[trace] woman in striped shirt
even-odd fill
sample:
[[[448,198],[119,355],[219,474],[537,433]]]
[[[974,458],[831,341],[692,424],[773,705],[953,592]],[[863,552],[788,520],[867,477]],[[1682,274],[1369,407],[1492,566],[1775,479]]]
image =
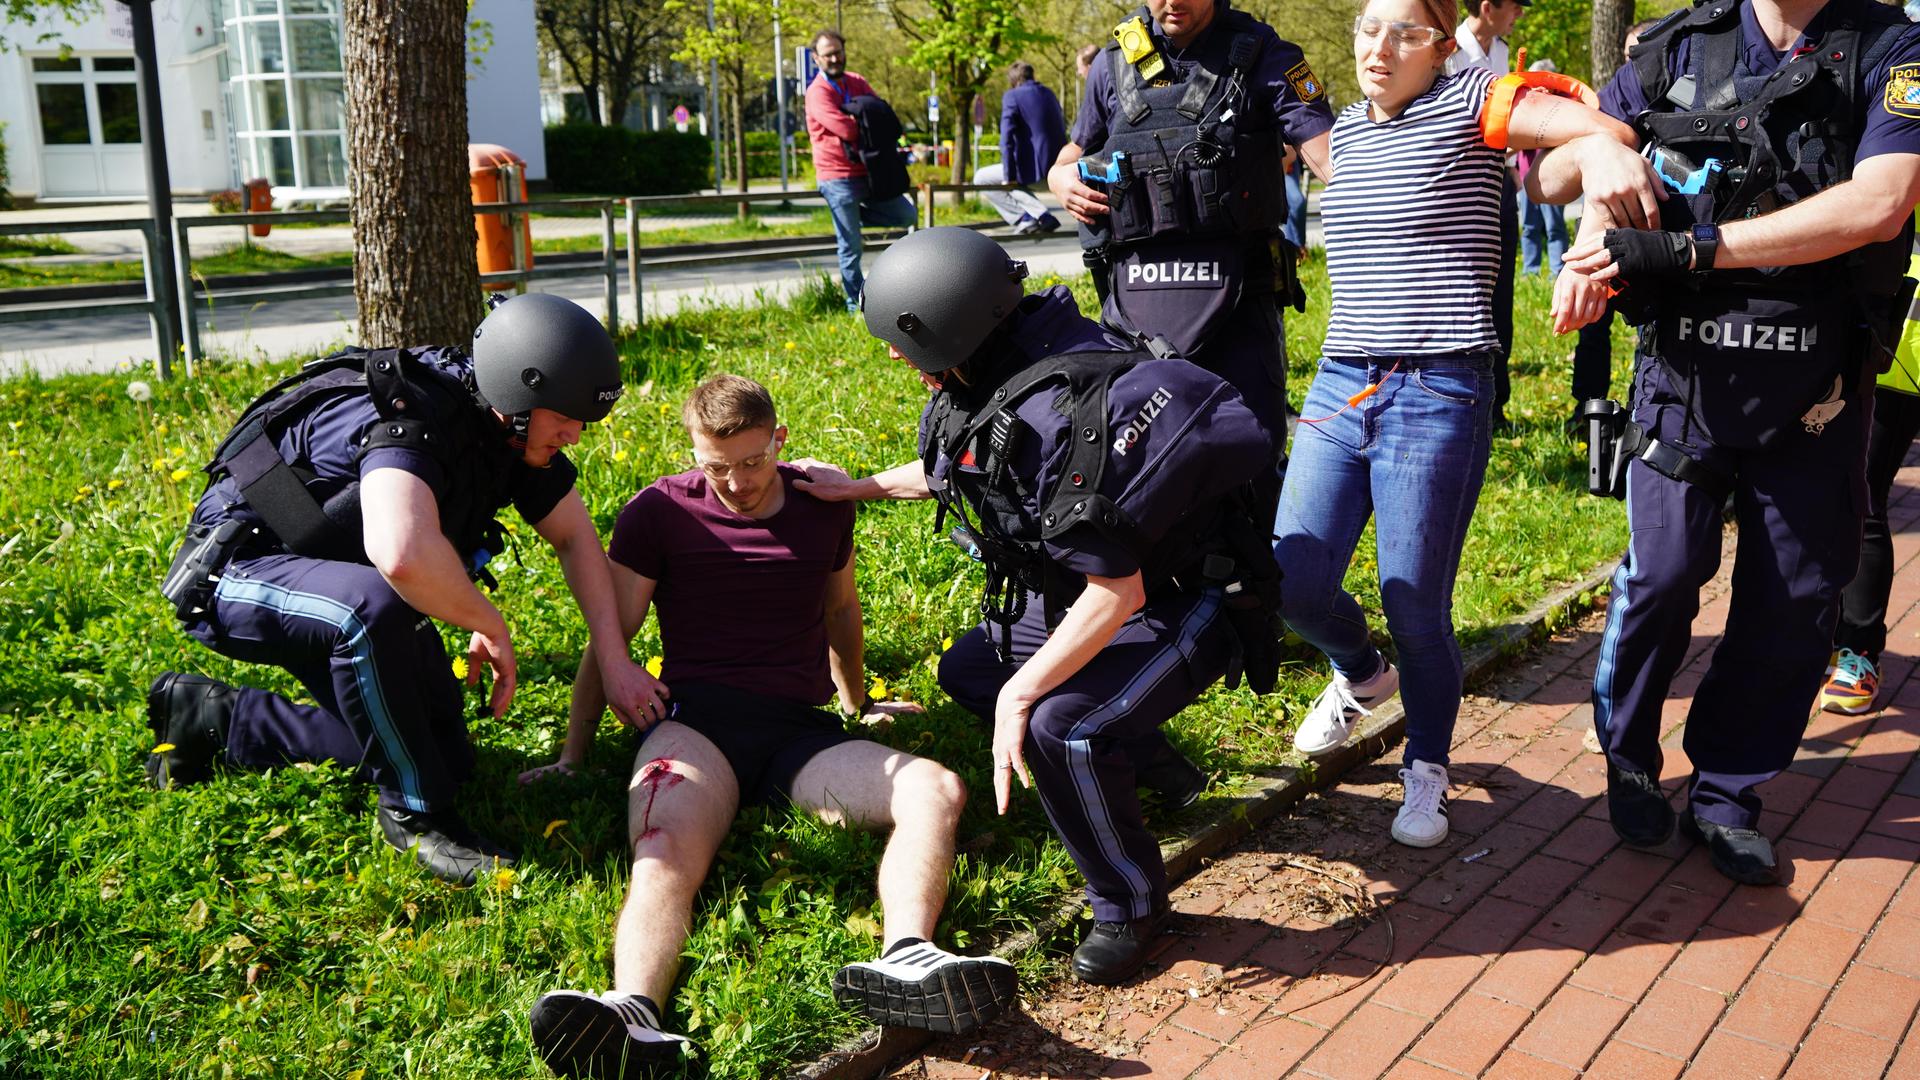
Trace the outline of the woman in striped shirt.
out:
[[[1501,247],[1499,224],[1503,155],[1487,138],[1527,150],[1594,134],[1635,145],[1631,129],[1578,102],[1540,91],[1520,90],[1503,131],[1481,131],[1496,75],[1482,67],[1443,74],[1454,40],[1455,0],[1371,0],[1355,23],[1355,62],[1364,100],[1342,110],[1330,135],[1334,178],[1321,203],[1334,302],[1319,368],[1304,405],[1278,514],[1276,553],[1285,575],[1285,615],[1292,628],[1329,656],[1335,674],[1296,732],[1296,749],[1313,756],[1345,744],[1357,719],[1399,690],[1408,716],[1403,802],[1392,828],[1396,841],[1428,847],[1445,839],[1448,748],[1462,690],[1462,663],[1451,620],[1453,583],[1488,459],[1495,351],[1492,293]],[[1368,518],[1375,518],[1380,594],[1399,662],[1397,670],[1373,646],[1362,609],[1341,584]]]

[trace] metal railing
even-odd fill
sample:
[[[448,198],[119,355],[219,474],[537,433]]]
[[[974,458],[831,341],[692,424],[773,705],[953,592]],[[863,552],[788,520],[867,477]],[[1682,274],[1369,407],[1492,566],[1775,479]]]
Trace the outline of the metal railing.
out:
[[[999,184],[943,183],[928,182],[919,185],[922,227],[931,228],[935,226],[935,195],[942,193],[962,194],[978,192],[994,192],[1027,191],[1038,185],[1006,183]]]
[[[133,230],[142,236],[142,269],[147,295],[138,299],[93,299],[81,305],[66,301],[0,306],[0,324],[95,316],[103,311],[144,310],[152,322],[159,378],[170,378],[176,357],[168,346],[176,319],[180,329],[178,352],[190,376],[205,356],[200,318],[216,314],[218,304],[306,299],[351,295],[356,289],[351,281],[298,282],[213,289],[192,268],[190,237],[193,229],[348,222],[349,210],[252,212],[175,218],[175,264],[168,269],[178,285],[178,308],[170,309],[159,297],[153,220],[139,218],[0,225],[0,235],[35,235]],[[606,326],[616,332],[620,324],[619,253],[614,215],[624,205],[626,224],[626,258],[633,323],[644,320],[641,211],[671,206],[704,207],[825,200],[817,190],[790,190],[616,198],[597,197],[530,200],[514,199],[473,205],[474,214],[502,214],[513,243],[513,268],[479,275],[482,285],[512,284],[519,293],[534,279],[600,275],[605,282]],[[596,263],[535,261],[520,223],[523,214],[584,209],[597,211],[602,220],[600,258]],[[674,265],[719,265],[768,257],[767,250],[722,249],[711,253],[677,254],[671,257]],[[926,202],[926,217],[931,220],[931,192],[997,189],[983,186],[929,184],[909,193],[914,202]],[[797,238],[779,254],[812,254],[817,238]],[[517,197],[525,192],[517,174],[504,177],[506,194]]]
[[[168,343],[174,338],[172,327],[173,314],[162,298],[155,256],[155,228],[152,219],[133,218],[12,225],[0,225],[0,236],[54,235],[81,232],[138,231],[142,239],[142,264],[146,295],[141,299],[103,300],[83,305],[60,302],[0,307],[0,323],[46,321],[71,318],[96,317],[104,311],[141,310],[149,315],[156,352],[159,378],[170,376],[172,357]]]

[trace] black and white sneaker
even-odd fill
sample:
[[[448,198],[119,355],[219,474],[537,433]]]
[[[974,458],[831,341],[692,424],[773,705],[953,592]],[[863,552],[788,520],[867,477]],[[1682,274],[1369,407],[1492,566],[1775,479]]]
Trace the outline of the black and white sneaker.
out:
[[[541,996],[531,1011],[531,1035],[543,1060],[558,1076],[610,1080],[630,1080],[653,1075],[658,1067],[676,1065],[691,1044],[685,1037],[664,1031],[654,1006],[641,995],[616,992],[601,994],[572,991],[554,991]]]
[[[882,1024],[924,1029],[943,1034],[967,1034],[1002,1015],[1017,997],[1017,978],[1013,964],[996,956],[957,956],[927,942],[905,946],[874,961],[849,964],[837,971],[832,983],[836,999],[844,1006]]]

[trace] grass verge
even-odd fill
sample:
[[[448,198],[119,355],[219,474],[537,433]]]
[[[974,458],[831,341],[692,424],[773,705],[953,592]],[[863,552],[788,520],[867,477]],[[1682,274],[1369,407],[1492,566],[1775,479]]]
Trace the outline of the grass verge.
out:
[[[507,721],[473,723],[479,759],[469,816],[524,852],[521,870],[463,892],[434,883],[378,841],[369,794],[328,769],[293,767],[159,795],[142,789],[144,688],[156,672],[173,667],[299,694],[288,677],[214,656],[176,631],[155,589],[198,485],[195,470],[252,394],[282,371],[210,363],[203,378],[157,385],[150,403],[130,400],[125,375],[0,383],[0,600],[0,814],[0,1074],[60,1076],[545,1076],[526,1037],[527,1008],[546,989],[608,985],[610,930],[625,884],[623,791],[635,741],[608,724],[592,759],[598,774],[527,791],[511,777],[558,749],[571,674],[586,637],[554,562],[521,524],[498,593],[521,653],[521,692]],[[825,980],[835,965],[873,954],[879,913],[871,879],[881,839],[754,811],[733,832],[698,903],[684,978],[668,1009],[704,1049],[695,1075],[758,1076],[836,1044],[861,1026],[831,1003]],[[697,378],[727,369],[767,382],[793,431],[791,451],[870,471],[907,459],[922,392],[842,311],[831,288],[777,308],[701,310],[649,325],[622,344],[632,391],[578,449],[585,495],[603,532],[633,490],[688,462],[676,404]],[[931,533],[929,508],[907,504],[863,508],[857,535],[872,677],[930,706],[874,736],[952,764],[977,794],[964,822],[942,940],[972,948],[1033,927],[1078,883],[1030,795],[1005,819],[992,816],[987,732],[936,691],[932,663],[943,642],[970,627],[979,581],[958,551]],[[1562,435],[1570,341],[1546,335],[1544,279],[1522,281],[1512,437],[1497,440],[1455,599],[1463,639],[1479,641],[1625,544],[1618,506],[1582,495],[1583,458]],[[1175,740],[1221,781],[1188,821],[1229,806],[1237,785],[1288,760],[1287,733],[1326,677],[1319,657],[1298,646],[1272,698],[1216,689],[1170,725]],[[1288,321],[1298,402],[1326,316],[1326,285],[1312,263],[1313,314]],[[1369,537],[1348,579],[1380,626]],[[1029,987],[1057,974],[1057,957],[1022,958]],[[635,644],[643,656],[659,651],[651,626]]]

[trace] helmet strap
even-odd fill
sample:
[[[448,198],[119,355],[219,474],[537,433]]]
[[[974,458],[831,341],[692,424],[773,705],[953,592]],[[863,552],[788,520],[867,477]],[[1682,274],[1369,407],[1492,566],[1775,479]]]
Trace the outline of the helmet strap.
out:
[[[510,433],[507,444],[517,453],[524,452],[528,445],[531,411],[517,414],[510,418]]]

